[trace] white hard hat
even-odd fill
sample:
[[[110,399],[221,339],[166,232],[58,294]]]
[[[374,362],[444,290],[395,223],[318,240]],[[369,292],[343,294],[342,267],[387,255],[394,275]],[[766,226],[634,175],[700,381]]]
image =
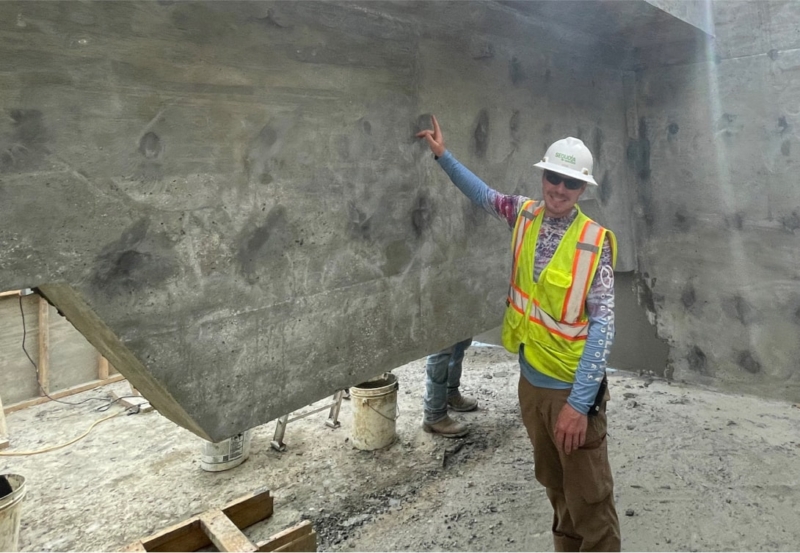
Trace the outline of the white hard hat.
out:
[[[592,175],[593,159],[591,152],[580,139],[569,137],[555,142],[548,148],[542,161],[534,165],[535,167],[555,172],[570,178],[581,180],[596,186],[597,184]]]

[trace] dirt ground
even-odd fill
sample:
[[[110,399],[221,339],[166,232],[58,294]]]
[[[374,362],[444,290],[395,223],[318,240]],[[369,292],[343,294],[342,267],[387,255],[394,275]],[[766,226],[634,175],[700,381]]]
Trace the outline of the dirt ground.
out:
[[[0,471],[25,475],[29,490],[22,515],[21,551],[109,551],[263,487],[275,495],[275,516],[247,531],[253,541],[265,538],[304,519],[310,519],[318,533],[320,550],[345,551],[437,550],[506,551],[553,550],[550,534],[551,512],[544,492],[533,477],[531,447],[519,417],[515,391],[519,376],[515,359],[500,348],[472,347],[465,360],[463,391],[480,399],[479,411],[459,415],[473,427],[469,437],[455,441],[427,435],[420,428],[425,361],[416,361],[393,371],[399,378],[397,442],[378,452],[357,451],[350,445],[351,405],[344,402],[339,430],[325,427],[326,411],[289,424],[285,439],[288,449],[283,454],[270,449],[274,422],[255,429],[249,461],[225,473],[206,473],[199,468],[202,440],[155,413],[120,416],[98,425],[88,437],[67,448],[34,457],[0,457]],[[609,444],[625,550],[643,551],[748,550],[797,550],[800,545],[800,410],[789,403],[728,394],[617,372],[610,377]],[[105,414],[94,411],[99,402],[73,407],[51,403],[8,415],[13,450],[35,449],[74,438]],[[69,398],[104,397],[113,389],[125,391],[124,382]]]

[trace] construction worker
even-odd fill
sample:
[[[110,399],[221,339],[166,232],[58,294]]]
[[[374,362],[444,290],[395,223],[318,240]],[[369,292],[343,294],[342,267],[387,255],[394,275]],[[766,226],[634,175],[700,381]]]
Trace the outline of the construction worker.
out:
[[[469,432],[469,428],[463,423],[452,419],[448,413],[448,409],[460,412],[474,411],[478,406],[477,399],[462,395],[459,390],[462,365],[466,350],[471,344],[473,338],[469,338],[434,354],[428,356],[426,360],[426,390],[423,400],[424,416],[422,425],[425,432],[436,434],[449,438],[463,437]]]
[[[433,129],[419,132],[416,137],[425,139],[437,160],[453,182],[469,199],[513,228],[511,277],[502,334],[504,347],[519,356],[521,372],[518,391],[522,418],[533,446],[536,478],[545,487],[554,511],[552,529],[556,551],[619,551],[621,546],[619,523],[613,497],[613,480],[607,455],[605,406],[608,399],[605,376],[606,361],[614,336],[614,272],[616,240],[613,234],[584,215],[576,204],[588,185],[595,185],[592,155],[582,141],[570,137],[553,143],[536,167],[543,169],[540,202],[522,196],[502,194],[492,189],[448,153],[437,119],[432,117]]]

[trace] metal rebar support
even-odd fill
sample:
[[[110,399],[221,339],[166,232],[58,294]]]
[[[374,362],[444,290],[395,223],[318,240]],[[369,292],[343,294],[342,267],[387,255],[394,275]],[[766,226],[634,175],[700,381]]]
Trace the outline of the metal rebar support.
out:
[[[290,414],[285,415],[277,419],[275,433],[273,439],[270,444],[273,449],[280,452],[286,451],[286,445],[283,440],[288,423],[296,421],[329,408],[330,409],[328,418],[325,423],[327,427],[337,428],[341,425],[338,419],[342,400],[344,396],[344,390],[340,390],[335,393],[331,402],[324,405],[290,418]]]

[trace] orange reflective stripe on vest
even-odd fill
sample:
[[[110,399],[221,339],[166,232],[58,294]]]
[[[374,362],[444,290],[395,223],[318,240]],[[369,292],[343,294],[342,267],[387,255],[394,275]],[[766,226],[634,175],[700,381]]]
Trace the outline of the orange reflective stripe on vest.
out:
[[[603,227],[590,220],[585,223],[577,246],[572,269],[573,278],[562,309],[561,320],[567,322],[575,322],[583,312],[583,305],[591,283],[596,257],[599,255],[603,236]]]

